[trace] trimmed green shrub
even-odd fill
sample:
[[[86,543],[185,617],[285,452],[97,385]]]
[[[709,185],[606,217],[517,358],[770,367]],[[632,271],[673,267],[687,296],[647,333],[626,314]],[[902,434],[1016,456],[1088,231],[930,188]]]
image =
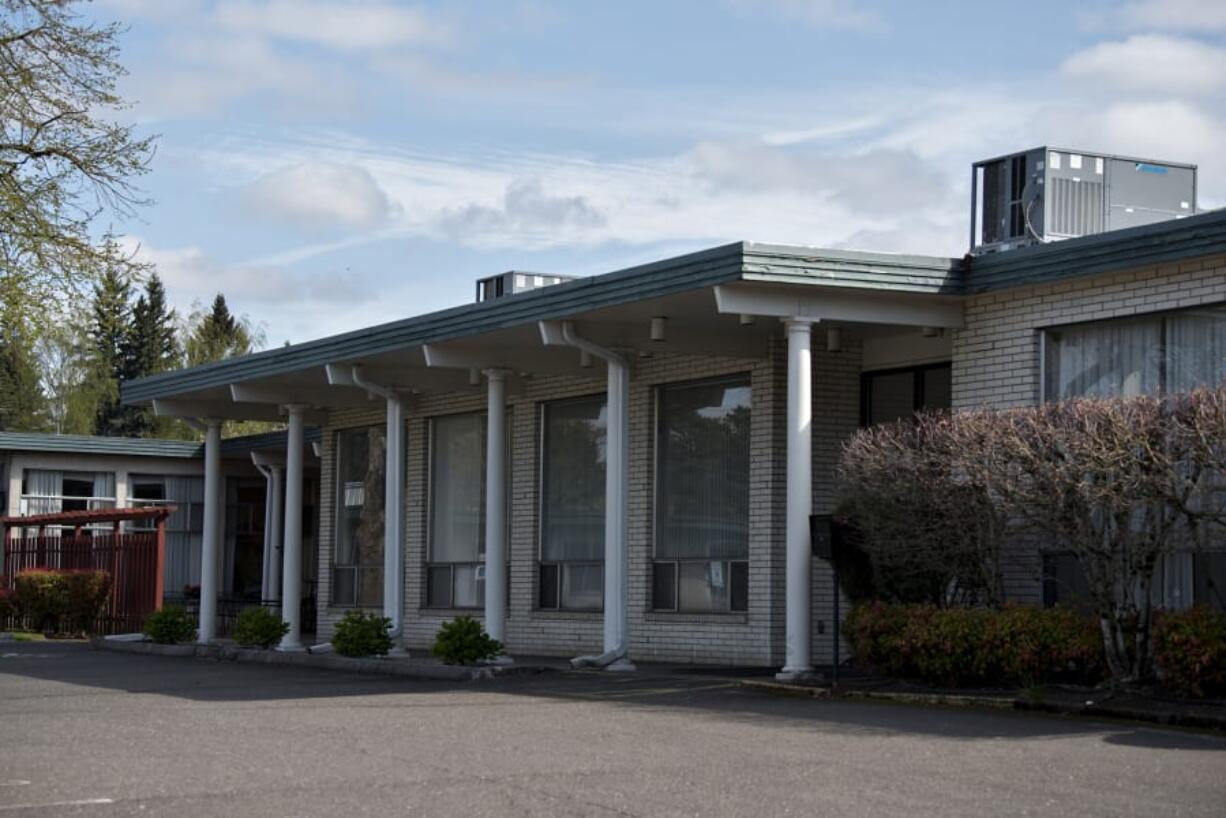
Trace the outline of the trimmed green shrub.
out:
[[[17,615],[17,608],[15,602],[15,591],[9,587],[5,577],[0,576],[0,623],[3,623]]]
[[[390,635],[391,620],[380,615],[351,610],[347,612],[337,625],[331,641],[336,652],[342,655],[352,657],[383,656],[389,652],[393,644]]]
[[[56,632],[59,628],[61,619],[68,611],[68,597],[61,573],[44,569],[33,569],[20,572],[14,577],[15,594],[14,598],[20,615],[27,619],[31,628],[44,632]]]
[[[1197,607],[1184,611],[1159,613],[1156,618],[1153,635],[1156,666],[1163,683],[1179,694],[1191,696],[1202,696],[1226,694],[1226,614],[1202,607]]]
[[[67,603],[66,616],[70,627],[74,633],[88,633],[92,631],[95,623],[105,610],[112,590],[112,578],[108,571],[68,571],[61,574]]]
[[[1101,637],[1095,621],[1059,607],[1046,610],[1030,606],[1008,606],[1004,609],[970,608],[943,609],[928,605],[874,603],[855,606],[842,630],[858,663],[885,675],[921,679],[929,683],[954,686],[979,685],[1029,686],[1058,680],[1095,683],[1103,672]]]
[[[234,631],[234,638],[239,645],[246,647],[270,648],[277,644],[290,628],[289,624],[283,621],[280,616],[263,606],[244,609],[237,618]]]
[[[481,623],[470,616],[461,616],[441,626],[431,652],[446,664],[454,664],[467,665],[490,660],[504,653],[504,648],[501,642],[491,638],[486,634]]]
[[[174,644],[193,641],[197,633],[197,622],[180,606],[168,605],[146,617],[144,635],[158,644]]]

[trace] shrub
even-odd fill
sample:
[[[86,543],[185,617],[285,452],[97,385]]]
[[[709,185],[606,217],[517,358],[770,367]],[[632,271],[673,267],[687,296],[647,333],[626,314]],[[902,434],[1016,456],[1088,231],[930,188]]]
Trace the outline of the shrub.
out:
[[[9,587],[5,577],[0,576],[0,624],[16,616],[15,591]]]
[[[391,620],[378,614],[369,614],[358,611],[348,611],[337,625],[331,643],[338,654],[352,657],[385,656],[393,645],[390,635]]]
[[[470,616],[461,616],[441,626],[431,652],[446,664],[456,664],[467,665],[492,659],[504,653],[504,648],[501,642],[491,638],[486,634],[481,623]]]
[[[58,630],[61,618],[68,612],[68,598],[62,575],[55,571],[40,569],[33,569],[20,572],[14,578],[15,592],[14,597],[20,615],[28,620],[32,629],[50,632]]]
[[[112,577],[107,571],[68,571],[61,575],[66,597],[66,612],[69,625],[74,632],[91,632],[95,622],[105,611],[112,588]]]
[[[182,607],[169,605],[149,615],[145,620],[144,634],[151,640],[160,644],[175,644],[194,640],[197,632],[197,622]]]
[[[237,619],[234,631],[235,640],[242,646],[249,647],[271,648],[280,641],[283,636],[288,633],[290,626],[275,613],[265,607],[253,607],[242,611]]]
[[[1045,610],[1029,606],[1009,606],[1002,610],[957,608],[943,609],[928,605],[889,604],[879,602],[856,606],[841,631],[851,646],[857,662],[886,675],[918,678],[930,683],[955,686],[978,684],[1028,686],[1058,680],[1095,682],[1103,671],[1101,637],[1094,621],[1062,608]]]
[[[1158,615],[1153,635],[1155,659],[1162,681],[1173,690],[1183,695],[1198,696],[1226,694],[1226,614],[1199,607],[1177,612],[1163,612]]]

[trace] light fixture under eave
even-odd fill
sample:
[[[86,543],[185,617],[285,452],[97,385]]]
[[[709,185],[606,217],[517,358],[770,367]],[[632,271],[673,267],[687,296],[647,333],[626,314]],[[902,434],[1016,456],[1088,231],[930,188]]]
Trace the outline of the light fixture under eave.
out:
[[[663,342],[666,338],[666,327],[667,317],[658,316],[652,318],[650,324],[650,339],[654,342]]]
[[[585,349],[580,349],[580,364],[581,368],[591,368],[593,365],[592,357],[589,351]]]
[[[841,329],[836,327],[831,327],[826,330],[826,351],[831,352],[840,352],[842,349],[842,344]]]
[[[481,375],[479,370],[475,367],[469,369],[468,376],[468,382],[470,386],[477,386],[481,384]]]
[[[933,338],[942,337],[944,334],[944,329],[940,327],[922,327],[922,336],[926,338]]]
[[[750,314],[739,314],[739,321],[740,325],[745,326],[753,325],[755,322],[755,316]]]

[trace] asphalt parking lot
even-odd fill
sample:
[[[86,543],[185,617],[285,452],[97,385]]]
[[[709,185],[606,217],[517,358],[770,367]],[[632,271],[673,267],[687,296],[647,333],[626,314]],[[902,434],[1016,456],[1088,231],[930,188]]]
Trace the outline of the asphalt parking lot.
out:
[[[0,643],[0,815],[164,816],[615,815],[1079,815],[1226,815],[1226,736],[1030,715],[776,697],[709,675],[559,673],[470,683],[437,683],[288,668],[97,652],[77,643]]]

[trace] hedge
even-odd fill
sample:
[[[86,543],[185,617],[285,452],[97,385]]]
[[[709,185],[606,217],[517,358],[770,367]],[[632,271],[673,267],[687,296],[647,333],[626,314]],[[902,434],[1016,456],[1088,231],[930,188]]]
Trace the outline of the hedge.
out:
[[[13,601],[18,616],[27,620],[31,627],[48,632],[88,632],[105,609],[111,590],[112,581],[109,572],[84,570],[80,571],[33,569],[15,574]]]
[[[1155,662],[1159,676],[1163,683],[1175,692],[1189,696],[1226,696],[1226,614],[1205,608],[1194,608],[1189,610],[1176,612],[1161,612],[1156,616],[1153,633]]]

